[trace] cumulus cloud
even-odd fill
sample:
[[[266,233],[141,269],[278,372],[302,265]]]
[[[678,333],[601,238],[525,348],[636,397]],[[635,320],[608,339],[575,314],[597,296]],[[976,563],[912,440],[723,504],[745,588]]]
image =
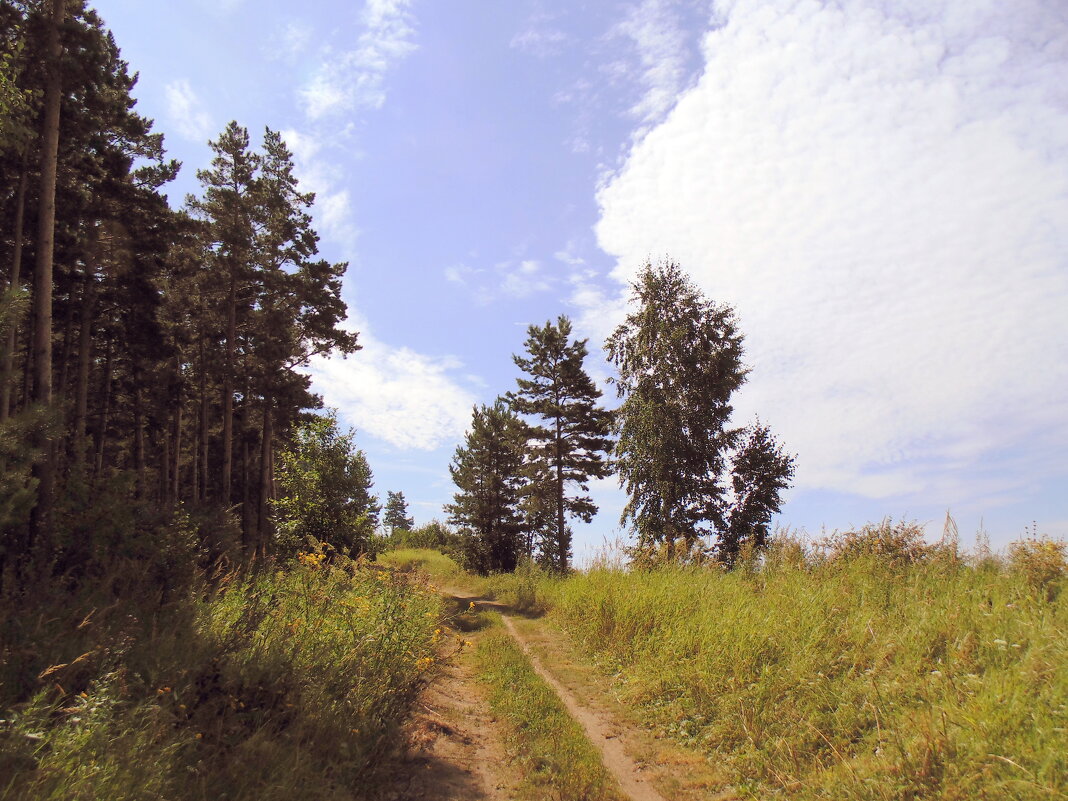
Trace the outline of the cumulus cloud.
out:
[[[212,122],[199,97],[187,79],[179,79],[166,85],[165,92],[168,119],[172,126],[182,137],[202,143],[207,141],[212,134]]]
[[[361,108],[378,109],[385,103],[385,77],[390,68],[416,49],[414,21],[410,10],[411,0],[367,0],[360,16],[361,31],[354,47],[340,51],[326,50],[318,69],[307,85],[300,92],[306,115],[313,120],[332,114]]]
[[[599,191],[598,243],[619,261],[613,277],[627,283],[649,254],[671,253],[713,298],[736,306],[754,371],[738,405],[742,416],[758,411],[799,455],[799,487],[945,503],[975,496],[1009,502],[1026,493],[1029,478],[1052,474],[1068,444],[1064,399],[1068,394],[1068,338],[1063,320],[1068,301],[1068,124],[1068,13],[1058,0],[1027,0],[1009,5],[961,0],[843,0],[833,3],[780,0],[732,0],[718,4],[722,15],[704,39],[705,72],[662,122],[634,145],[624,166]],[[609,328],[623,314],[618,299],[583,283],[576,298],[589,324]]]
[[[344,419],[361,430],[398,448],[424,450],[432,450],[462,437],[469,422],[475,397],[455,380],[452,373],[463,366],[457,359],[426,356],[405,347],[392,347],[376,339],[360,325],[362,350],[346,358],[317,358],[312,363],[313,389],[323,395],[325,404],[339,408]]]

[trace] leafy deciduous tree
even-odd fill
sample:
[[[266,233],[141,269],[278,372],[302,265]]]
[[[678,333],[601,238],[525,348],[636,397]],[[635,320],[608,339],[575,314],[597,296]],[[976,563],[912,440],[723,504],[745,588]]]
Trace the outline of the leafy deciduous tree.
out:
[[[352,555],[366,551],[378,521],[379,505],[372,493],[373,476],[364,454],[354,444],[355,431],[341,432],[335,414],[311,415],[297,427],[292,445],[281,450],[278,478],[283,493],[273,504],[277,516],[276,534],[280,548],[291,551],[304,545],[309,536]]]
[[[779,509],[779,496],[793,475],[793,460],[785,455],[765,426],[754,426],[743,443],[744,430],[730,426],[732,394],[746,381],[741,334],[737,329],[732,308],[708,301],[675,262],[666,262],[654,267],[647,262],[632,288],[635,308],[606,342],[608,357],[618,368],[617,390],[623,402],[617,413],[616,467],[629,496],[621,521],[634,523],[641,546],[683,540],[689,547],[701,536],[718,534],[723,557],[731,560],[747,536],[762,544],[771,514]],[[733,461],[732,500],[725,481]]]

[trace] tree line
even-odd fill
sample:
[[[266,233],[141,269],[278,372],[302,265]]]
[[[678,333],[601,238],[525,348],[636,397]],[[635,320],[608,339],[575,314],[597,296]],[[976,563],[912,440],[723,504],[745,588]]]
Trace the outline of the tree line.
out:
[[[297,428],[320,403],[302,369],[315,354],[358,351],[357,334],[342,327],[346,312],[340,289],[346,265],[321,259],[309,211],[315,197],[299,190],[291,154],[278,133],[267,128],[258,147],[235,121],[211,142],[213,161],[196,173],[201,189],[173,210],[164,192],[182,165],[166,156],[163,137],[135,108],[133,76],[110,33],[84,0],[0,0],[0,248],[6,271],[0,318],[0,569],[32,561],[70,570],[117,544],[103,542],[98,522],[103,510],[135,511],[140,519],[164,519],[180,505],[207,515],[232,514],[235,541],[224,546],[244,556],[262,554],[271,549],[279,450],[293,452]]]
[[[449,468],[457,491],[446,511],[465,536],[468,566],[483,572],[514,570],[521,558],[534,559],[555,572],[568,570],[572,541],[571,520],[590,521],[598,509],[588,494],[589,482],[615,473],[629,496],[620,521],[637,533],[637,555],[661,548],[666,554],[691,553],[704,541],[714,542],[713,553],[730,567],[745,547],[761,549],[767,541],[769,526],[794,475],[794,459],[759,419],[746,427],[731,426],[732,398],[749,373],[743,362],[743,340],[731,308],[708,300],[675,262],[666,261],[655,266],[646,262],[632,288],[630,312],[605,343],[605,354],[619,374],[611,380],[622,403],[612,412],[598,404],[602,394],[586,370],[587,340],[574,340],[568,317],[529,327],[524,354],[512,357],[522,372],[515,390],[473,410],[472,423]]]

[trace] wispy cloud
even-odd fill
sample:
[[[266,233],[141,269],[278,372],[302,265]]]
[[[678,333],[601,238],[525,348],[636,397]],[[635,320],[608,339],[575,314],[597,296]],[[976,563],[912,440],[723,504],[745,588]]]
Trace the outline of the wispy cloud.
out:
[[[288,60],[293,60],[307,52],[311,43],[314,32],[311,27],[301,22],[290,21],[279,28],[269,41],[267,46],[272,57]]]
[[[353,48],[336,51],[327,49],[323,55],[319,68],[306,86],[300,92],[306,114],[312,121],[331,114],[362,108],[379,109],[386,99],[385,78],[389,69],[416,49],[414,20],[410,10],[411,0],[367,0],[360,16],[360,32]]]
[[[514,36],[510,42],[510,47],[540,58],[546,58],[559,54],[568,40],[567,34],[563,31],[547,24],[547,20],[543,17],[537,17],[528,22],[528,27]]]
[[[295,170],[303,191],[315,193],[316,197],[314,209],[316,218],[322,233],[350,251],[354,249],[360,232],[354,221],[354,209],[350,191],[342,184],[343,176],[323,154],[328,148],[327,142],[318,134],[287,128],[280,133],[294,156]]]
[[[213,133],[213,128],[211,118],[187,79],[178,79],[166,85],[165,90],[168,120],[182,137],[202,143],[207,141]]]
[[[509,264],[501,265],[500,269],[503,274],[503,278],[500,285],[500,291],[505,295],[512,298],[526,298],[533,294],[551,289],[555,282],[551,276],[547,275],[538,261],[534,260],[525,260],[515,265]]]
[[[1007,6],[958,0],[888,3],[853,0],[827,4],[771,0],[736,0],[719,4],[725,17],[704,39],[705,70],[696,86],[682,94],[669,117],[636,143],[625,165],[600,191],[599,243],[620,261],[614,277],[626,283],[649,253],[671,253],[713,298],[736,305],[754,372],[738,403],[743,416],[758,410],[799,454],[800,487],[938,503],[981,497],[998,503],[995,490],[1010,475],[1019,494],[1037,478],[1061,472],[1068,439],[1068,339],[1062,319],[1068,298],[1068,104],[1062,78],[1068,68],[1068,25],[1059,0]],[[589,324],[607,327],[622,313],[617,299],[583,283],[575,291]],[[667,47],[672,34],[656,35],[637,19],[628,23],[635,36]],[[670,86],[679,73],[650,67],[649,86]],[[651,89],[640,108],[662,112],[667,101]],[[656,19],[658,3],[645,3],[645,19]]]
[[[646,126],[660,121],[673,106],[690,75],[690,32],[683,19],[680,4],[674,0],[643,0],[630,9],[625,18],[614,27],[610,34],[611,38],[622,38],[630,41],[636,50],[636,61],[616,60],[606,65],[606,70],[615,73],[616,78],[635,78],[642,88],[641,98],[629,108],[631,114],[645,125],[638,130],[643,133]]]

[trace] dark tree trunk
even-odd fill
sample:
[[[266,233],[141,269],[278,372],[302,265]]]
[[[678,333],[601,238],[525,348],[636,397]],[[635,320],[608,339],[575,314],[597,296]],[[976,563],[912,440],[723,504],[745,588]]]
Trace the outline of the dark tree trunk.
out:
[[[181,454],[182,408],[180,393],[174,408],[173,419],[173,445],[170,499],[172,505],[179,501]]]
[[[110,414],[113,368],[113,344],[110,336],[109,336],[105,353],[105,362],[101,390],[101,409],[96,434],[94,470],[94,482],[100,479],[103,473],[104,457]]]
[[[21,284],[21,268],[23,245],[23,235],[25,200],[29,171],[23,157],[16,197],[12,262],[9,288],[13,291],[18,290]],[[0,421],[6,420],[13,410],[13,401],[12,397],[13,381],[14,354],[16,345],[18,327],[13,320],[7,332],[0,368]]]
[[[136,386],[134,392],[134,449],[136,484],[136,494],[139,499],[144,497],[146,477],[145,442],[142,375],[138,369],[135,373]]]
[[[223,388],[223,433],[222,495],[226,506],[231,503],[233,435],[233,422],[234,414],[233,403],[236,342],[236,266],[231,264],[231,270],[227,303],[227,330],[226,361]]]
[[[52,401],[52,299],[55,215],[55,199],[60,118],[62,45],[60,39],[60,27],[65,14],[65,0],[52,0],[51,18],[48,33],[47,60],[47,75],[44,95],[40,163],[40,182],[35,272],[34,377],[33,400],[45,406],[50,406]],[[31,517],[31,548],[36,547],[44,559],[50,557],[52,541],[52,508],[54,488],[54,450],[51,438],[42,431],[34,436],[34,444],[39,454],[33,466],[33,475],[38,480],[37,502]]]
[[[79,332],[78,353],[78,369],[75,396],[75,406],[73,438],[73,456],[74,470],[79,477],[84,477],[85,470],[87,417],[88,407],[88,390],[92,343],[91,333],[94,316],[95,294],[95,282],[91,271],[86,271]]]
[[[264,401],[261,446],[257,535],[259,556],[265,555],[266,547],[270,537],[269,500],[272,494],[271,489],[271,475],[273,427],[273,417],[270,398],[266,397]]]

